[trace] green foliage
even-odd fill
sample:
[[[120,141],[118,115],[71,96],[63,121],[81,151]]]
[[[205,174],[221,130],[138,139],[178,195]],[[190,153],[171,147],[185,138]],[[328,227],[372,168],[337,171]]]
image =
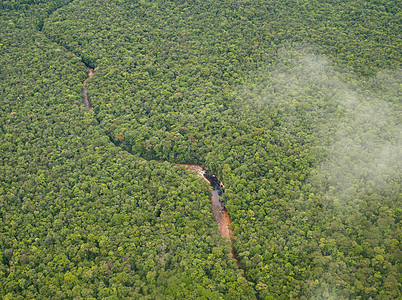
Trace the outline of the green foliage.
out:
[[[21,1],[1,2],[0,28],[1,104],[0,115],[0,297],[7,299],[23,298],[132,299],[307,299],[395,299],[400,297],[401,217],[400,94],[400,4],[396,1],[214,1]],[[223,199],[232,220],[234,249],[244,269],[239,270],[230,254],[228,242],[220,237],[209,203],[209,189],[201,179],[179,167],[177,163],[199,163],[224,181],[226,189]],[[85,109],[81,89],[88,72],[87,67],[95,68],[95,74],[85,82],[92,109]]]

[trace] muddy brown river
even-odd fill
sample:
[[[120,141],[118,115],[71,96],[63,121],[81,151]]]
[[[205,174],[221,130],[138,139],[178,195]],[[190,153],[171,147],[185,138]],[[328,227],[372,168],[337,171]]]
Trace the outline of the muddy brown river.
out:
[[[233,259],[235,259],[237,266],[241,266],[240,260],[237,257],[233,248],[232,243],[233,231],[230,227],[231,221],[230,217],[223,203],[220,199],[223,193],[225,188],[221,181],[214,175],[209,174],[203,170],[200,165],[182,164],[186,169],[191,170],[195,172],[200,176],[206,180],[212,187],[211,207],[214,215],[215,221],[218,226],[221,236],[226,238],[230,241],[231,245],[231,249],[230,251]],[[92,77],[94,73],[93,69],[89,68],[88,77],[84,80],[82,90],[83,95],[84,93],[84,104],[88,109],[92,109],[91,105],[88,98],[86,86],[86,81]]]
[[[84,101],[83,101],[85,105],[88,109],[91,109],[92,107],[89,101],[87,93],[87,89],[85,88],[86,82],[89,78],[91,78],[94,73],[94,70],[90,68],[89,67],[88,77],[84,80],[83,85],[82,92],[84,95]]]
[[[226,238],[232,243],[233,231],[230,227],[231,221],[230,217],[223,203],[220,199],[224,191],[224,186],[220,180],[214,175],[211,175],[204,171],[200,165],[183,164],[186,169],[195,171],[198,175],[205,179],[212,187],[211,207],[214,215],[215,221],[217,223],[221,236]],[[233,248],[231,245],[231,253],[232,257],[236,260],[237,265],[240,266],[240,261],[237,257]]]

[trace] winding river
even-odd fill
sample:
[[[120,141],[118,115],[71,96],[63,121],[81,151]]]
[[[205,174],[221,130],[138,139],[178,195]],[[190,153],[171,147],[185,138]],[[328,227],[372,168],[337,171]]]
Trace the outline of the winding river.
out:
[[[230,241],[231,247],[230,251],[233,259],[235,259],[238,267],[242,267],[240,261],[236,255],[232,243],[233,231],[230,227],[231,221],[230,217],[224,205],[224,202],[220,200],[221,197],[224,192],[225,188],[222,182],[214,175],[212,175],[203,170],[200,165],[182,164],[186,169],[195,171],[198,175],[205,179],[212,187],[211,205],[215,220],[218,226],[221,236],[228,239]],[[91,105],[88,98],[86,86],[86,81],[92,77],[94,73],[93,69],[88,67],[89,71],[88,76],[83,83],[82,92],[84,96],[84,104],[88,109],[92,109]],[[244,273],[242,276],[244,277]]]
[[[211,205],[215,220],[218,226],[221,236],[229,240],[231,245],[230,250],[233,259],[235,259],[238,267],[240,268],[242,267],[241,263],[236,254],[233,248],[233,244],[232,239],[233,235],[233,231],[230,227],[231,221],[230,217],[223,203],[220,199],[223,193],[225,188],[221,181],[214,175],[211,175],[204,171],[200,165],[182,164],[187,170],[192,170],[198,173],[198,175],[205,179],[212,187]],[[87,109],[92,109],[92,105],[90,104],[87,92],[86,85],[87,80],[91,78],[94,74],[94,70],[86,65],[88,69],[88,74],[87,78],[83,81],[82,88],[82,93],[84,96],[83,104],[84,103]],[[45,36],[43,29],[43,24],[39,30]],[[243,272],[242,276],[245,277],[244,272]]]

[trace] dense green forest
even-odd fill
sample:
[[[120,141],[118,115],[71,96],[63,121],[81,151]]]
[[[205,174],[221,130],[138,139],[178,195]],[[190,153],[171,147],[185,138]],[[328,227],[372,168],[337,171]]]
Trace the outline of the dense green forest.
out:
[[[401,35],[401,2],[394,0],[347,1],[245,0],[204,1],[120,0],[10,0],[0,2],[0,136],[0,297],[4,299],[397,299],[401,297],[402,217]],[[217,174],[227,187],[222,197],[232,221],[233,248],[240,262],[238,267],[230,252],[231,243],[220,235],[210,206],[211,186],[178,163],[201,164],[210,174]],[[92,110],[83,105],[82,83],[88,76],[88,68],[94,68],[94,74],[85,84]]]

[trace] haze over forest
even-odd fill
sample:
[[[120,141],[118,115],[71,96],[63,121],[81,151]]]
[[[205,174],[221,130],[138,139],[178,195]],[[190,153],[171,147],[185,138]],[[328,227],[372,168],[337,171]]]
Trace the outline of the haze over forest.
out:
[[[394,0],[363,1],[227,0],[223,1],[99,0],[9,0],[0,2],[0,297],[4,299],[397,299],[401,297],[401,214],[402,129],[401,124],[401,2]],[[197,173],[186,169],[182,164],[199,165],[210,174],[215,174],[226,186],[222,197],[230,227],[222,237],[211,206],[211,186]]]

